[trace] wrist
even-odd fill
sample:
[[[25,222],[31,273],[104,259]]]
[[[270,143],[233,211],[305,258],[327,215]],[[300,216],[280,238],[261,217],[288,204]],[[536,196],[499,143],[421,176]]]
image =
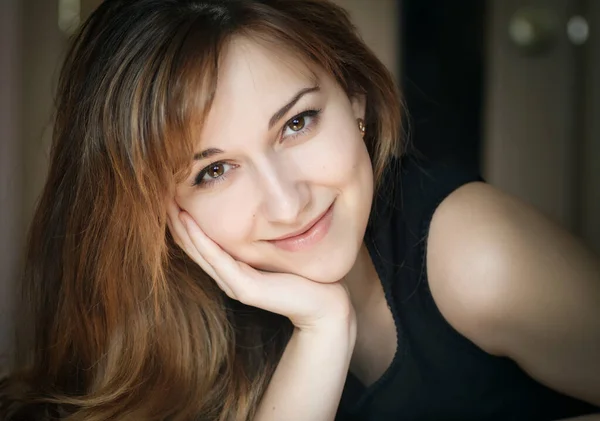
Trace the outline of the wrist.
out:
[[[295,330],[299,336],[308,340],[329,345],[336,344],[347,347],[348,349],[353,350],[356,339],[357,331],[357,327],[356,318],[353,311],[344,317],[339,317],[323,318],[314,323],[295,326]]]

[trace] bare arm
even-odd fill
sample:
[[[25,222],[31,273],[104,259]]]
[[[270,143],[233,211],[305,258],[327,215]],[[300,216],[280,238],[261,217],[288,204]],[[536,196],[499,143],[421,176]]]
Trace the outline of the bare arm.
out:
[[[564,230],[530,207],[488,185],[473,183],[457,190],[441,204],[432,222],[428,247],[428,269],[433,296],[447,320],[460,332],[489,353],[511,358],[533,378],[557,391],[600,407],[600,264],[598,258]],[[597,415],[584,419],[598,419]]]
[[[258,407],[254,420],[261,421],[276,420],[292,421],[296,420],[329,421],[334,419],[347,373],[356,337],[356,317],[346,289],[340,282],[321,284],[296,275],[262,272],[234,259],[203,233],[192,218],[184,212],[180,212],[173,202],[169,223],[175,238],[188,255],[210,276],[228,296],[245,304],[288,317],[295,327],[293,334]]]
[[[276,420],[303,421],[328,421],[334,419],[342,392],[356,336],[356,327],[352,318],[313,329],[295,330],[261,402],[255,420],[260,421]]]

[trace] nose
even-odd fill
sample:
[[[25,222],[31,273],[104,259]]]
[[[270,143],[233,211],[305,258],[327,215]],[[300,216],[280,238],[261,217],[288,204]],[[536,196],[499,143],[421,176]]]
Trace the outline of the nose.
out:
[[[262,204],[262,210],[267,220],[274,223],[291,224],[298,222],[300,216],[310,204],[311,200],[310,190],[307,182],[302,180],[292,166],[285,165],[274,163],[269,163],[271,164],[261,167],[260,176],[263,193]]]

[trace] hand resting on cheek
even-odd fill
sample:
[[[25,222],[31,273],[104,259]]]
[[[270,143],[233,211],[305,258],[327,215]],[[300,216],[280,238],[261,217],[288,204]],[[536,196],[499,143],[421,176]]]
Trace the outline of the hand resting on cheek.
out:
[[[324,324],[333,323],[354,319],[354,311],[346,288],[340,281],[329,284],[322,284],[294,274],[273,273],[258,270],[243,262],[235,260],[204,233],[190,214],[180,208],[174,200],[170,200],[168,215],[168,226],[176,242],[192,260],[204,270],[228,296],[247,305],[259,308],[288,317],[297,328],[305,330],[318,327]]]

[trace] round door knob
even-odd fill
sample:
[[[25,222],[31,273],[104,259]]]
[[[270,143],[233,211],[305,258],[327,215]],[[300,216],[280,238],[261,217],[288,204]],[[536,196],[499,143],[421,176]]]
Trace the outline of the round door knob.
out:
[[[577,15],[570,18],[567,23],[567,35],[570,41],[575,45],[582,45],[586,42],[589,37],[590,30],[588,22],[586,18],[582,16]]]
[[[509,22],[508,33],[513,44],[523,53],[530,55],[542,53],[550,49],[555,43],[561,31],[560,22],[556,13],[549,9],[538,7],[523,7],[514,13]]]

